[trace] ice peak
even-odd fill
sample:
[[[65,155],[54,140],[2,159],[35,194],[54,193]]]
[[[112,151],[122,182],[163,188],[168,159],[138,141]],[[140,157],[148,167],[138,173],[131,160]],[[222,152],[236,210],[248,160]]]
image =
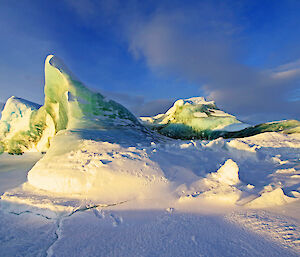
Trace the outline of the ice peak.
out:
[[[17,105],[22,104],[28,107],[33,107],[33,109],[37,109],[41,106],[40,105],[30,101],[24,99],[19,97],[13,96],[11,96],[6,102],[4,108],[7,107],[12,104]]]
[[[67,75],[74,79],[78,80],[72,72],[64,63],[60,58],[56,56],[51,54],[46,57],[45,64],[45,73],[47,69],[47,66],[51,66],[55,68],[66,75]]]
[[[175,105],[182,105],[186,104],[197,105],[215,105],[215,102],[213,101],[207,101],[204,97],[200,96],[202,97],[192,97],[190,98],[177,100],[174,104]]]
[[[45,108],[55,123],[56,131],[64,129],[85,128],[85,127],[94,128],[101,128],[126,126],[130,124],[133,126],[141,126],[135,117],[123,106],[111,100],[106,99],[102,94],[94,92],[89,89],[75,77],[65,64],[57,56],[50,55],[46,58],[45,65]]]
[[[54,56],[53,54],[50,54],[46,57],[45,62],[45,63],[49,63],[50,61]]]
[[[187,139],[194,138],[210,139],[215,131],[224,129],[228,126],[234,124],[242,124],[235,117],[221,110],[216,106],[214,101],[208,101],[203,97],[194,97],[190,98],[177,100],[174,104],[165,114],[161,114],[153,117],[141,117],[141,120],[147,125],[161,133],[170,137]]]

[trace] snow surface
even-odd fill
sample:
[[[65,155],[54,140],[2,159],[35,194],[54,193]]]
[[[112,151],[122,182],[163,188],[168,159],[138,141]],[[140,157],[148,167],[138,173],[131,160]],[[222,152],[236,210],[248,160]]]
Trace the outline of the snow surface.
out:
[[[9,155],[5,153],[0,156],[0,256],[300,256],[300,133],[286,134],[271,132],[238,139],[192,140],[176,140],[162,136],[143,127],[129,111],[116,103],[90,91],[56,58],[49,56],[46,60],[45,104],[30,116],[28,139],[35,148],[43,149],[48,146],[46,154],[26,153],[21,156]],[[177,102],[175,107],[202,105],[213,109],[214,104],[200,97]],[[33,126],[40,124],[38,130]]]
[[[52,140],[50,149],[47,153],[44,158],[39,161],[28,174],[28,183],[37,188],[73,197],[77,194],[79,198],[84,198],[88,197],[90,199],[99,198],[103,201],[120,201],[140,197],[153,196],[154,194],[161,195],[168,189],[169,183],[159,165],[151,160],[146,152],[141,149],[134,147],[128,147],[115,143],[78,139],[75,133],[69,134],[61,133]],[[64,153],[57,153],[63,147]]]
[[[111,184],[112,189],[106,187],[104,191],[96,193],[97,197],[88,197],[71,193],[58,195],[52,192],[36,189],[26,183],[16,188],[24,179],[24,172],[41,156],[32,157],[32,152],[21,156],[1,155],[6,164],[1,167],[0,180],[14,169],[19,169],[19,173],[14,173],[7,183],[0,184],[2,192],[6,191],[2,196],[0,214],[0,256],[171,256],[299,256],[300,246],[300,207],[299,200],[292,196],[292,192],[299,192],[299,178],[292,178],[290,174],[300,174],[300,137],[296,135],[285,135],[285,144],[280,143],[283,135],[279,133],[264,133],[263,136],[229,140],[219,139],[211,141],[176,141],[139,143],[134,147],[126,140],[121,144],[111,141],[78,140],[81,144],[85,144],[81,151],[74,151],[73,144],[75,139],[60,141],[71,134],[59,133],[57,142],[65,142],[66,148],[51,152],[51,148],[38,163],[42,162],[39,170],[43,172],[41,167],[45,165],[49,154],[49,169],[60,171],[60,167],[83,169],[86,174],[98,168],[94,165],[118,165],[129,158],[132,164],[122,166],[125,173],[127,168],[140,168],[140,162],[148,163],[150,167],[159,165],[160,171],[173,187],[153,189],[152,193],[140,195],[141,189],[126,179],[128,186],[119,187]],[[293,169],[293,173],[277,173],[279,169]],[[63,154],[73,152],[75,154],[69,159]],[[243,141],[245,147],[241,149],[237,143]],[[122,180],[122,174],[111,174]],[[16,167],[16,159],[21,164]],[[15,183],[21,175],[19,182]],[[116,172],[112,167],[111,172]],[[118,190],[123,190],[123,195]],[[289,143],[292,147],[286,147]],[[21,173],[23,161],[24,167]]]

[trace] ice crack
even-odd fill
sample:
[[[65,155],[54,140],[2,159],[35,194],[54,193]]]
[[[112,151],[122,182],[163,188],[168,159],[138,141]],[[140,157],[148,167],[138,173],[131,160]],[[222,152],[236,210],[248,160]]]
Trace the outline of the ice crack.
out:
[[[8,213],[19,216],[20,215],[29,213],[30,214],[34,214],[34,215],[42,217],[48,220],[52,220],[52,218],[42,214],[33,212],[28,210],[20,212],[18,212],[20,213],[11,211]]]
[[[93,209],[98,208],[105,208],[114,206],[122,204],[128,202],[127,200],[125,201],[109,204],[98,204],[86,205],[82,207],[76,208],[71,212],[68,214],[62,216],[58,219],[56,224],[57,226],[57,228],[54,233],[55,234],[55,238],[53,242],[49,247],[46,252],[46,256],[48,257],[52,257],[54,253],[53,248],[54,246],[58,241],[61,237],[62,233],[62,227],[64,219],[71,217],[74,214],[78,212],[82,212]]]

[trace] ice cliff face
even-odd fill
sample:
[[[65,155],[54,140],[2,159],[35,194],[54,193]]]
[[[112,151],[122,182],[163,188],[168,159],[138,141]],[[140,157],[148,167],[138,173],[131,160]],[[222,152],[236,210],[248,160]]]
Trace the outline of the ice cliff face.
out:
[[[244,129],[250,125],[248,125],[243,123],[233,116],[221,110],[215,105],[214,101],[206,101],[204,97],[195,97],[187,99],[181,99],[175,102],[173,106],[164,114],[160,114],[154,117],[140,117],[144,124],[156,129],[162,134],[175,138],[181,138],[185,139],[196,138],[209,138],[212,131],[231,131]]]
[[[2,114],[0,129],[0,135],[1,151],[7,151],[13,153],[20,153],[30,150],[45,151],[49,146],[50,139],[58,132],[66,129],[70,130],[91,129],[103,130],[117,128],[127,127],[143,130],[143,126],[139,122],[126,108],[112,100],[107,99],[99,93],[93,92],[77,79],[72,74],[64,64],[56,57],[50,55],[46,58],[45,65],[45,101],[43,107],[18,98],[13,97],[9,99]]]

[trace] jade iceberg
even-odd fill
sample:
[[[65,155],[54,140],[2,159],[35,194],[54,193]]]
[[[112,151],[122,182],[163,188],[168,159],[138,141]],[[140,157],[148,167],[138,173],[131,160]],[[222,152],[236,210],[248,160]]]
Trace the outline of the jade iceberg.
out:
[[[45,65],[45,98],[44,105],[41,106],[19,98],[13,97],[8,100],[2,113],[0,124],[0,139],[1,151],[18,154],[27,151],[46,151],[49,147],[51,138],[61,130],[75,130],[86,129],[103,130],[112,128],[133,127],[141,130],[145,130],[135,116],[124,107],[112,100],[105,98],[102,94],[94,92],[86,87],[83,83],[79,81],[57,57],[50,55],[46,58]]]

